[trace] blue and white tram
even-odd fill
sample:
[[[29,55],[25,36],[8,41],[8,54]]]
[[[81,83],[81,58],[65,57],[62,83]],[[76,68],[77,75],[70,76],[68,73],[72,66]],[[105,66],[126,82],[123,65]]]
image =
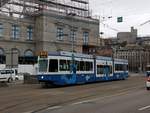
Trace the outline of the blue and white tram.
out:
[[[128,61],[126,60],[116,59],[112,60],[112,58],[107,57],[103,57],[97,56],[99,57],[94,57],[91,55],[89,55],[74,53],[74,57],[72,57],[72,53],[68,52],[60,52],[58,53],[50,53],[47,58],[39,58],[38,61],[39,66],[38,77],[39,82],[41,82],[47,84],[62,85],[81,84],[99,81],[104,81],[113,80],[126,79],[128,76],[128,71],[127,69],[128,65]]]

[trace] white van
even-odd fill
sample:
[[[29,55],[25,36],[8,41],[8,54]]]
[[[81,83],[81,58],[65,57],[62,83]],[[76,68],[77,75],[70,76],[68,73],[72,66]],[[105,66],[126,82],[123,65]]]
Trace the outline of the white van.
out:
[[[16,69],[2,69],[4,70],[0,69],[0,82],[11,82],[15,80],[17,73],[18,75],[18,70]]]

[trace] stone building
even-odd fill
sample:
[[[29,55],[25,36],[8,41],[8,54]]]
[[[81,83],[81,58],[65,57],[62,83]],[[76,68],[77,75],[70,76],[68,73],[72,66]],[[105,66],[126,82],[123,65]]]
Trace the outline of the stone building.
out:
[[[146,65],[150,64],[150,38],[148,37],[138,37],[137,34],[137,30],[132,27],[131,28],[131,32],[122,32],[118,33],[117,37],[118,39],[119,48],[116,49],[115,57],[120,58],[127,59],[129,63],[129,70],[133,72],[145,71],[145,69]],[[127,45],[120,47],[123,42],[126,42]]]
[[[131,27],[131,31],[129,32],[120,32],[117,34],[117,38],[119,43],[126,42],[129,44],[135,44],[136,43],[137,33],[137,29],[134,29],[134,27]]]
[[[97,19],[92,18],[89,14],[89,9],[85,9],[77,6],[76,7],[64,4],[65,3],[57,3],[53,2],[47,3],[49,1],[43,1],[43,3],[39,0],[35,1],[32,1],[38,6],[38,10],[34,5],[32,6],[33,3],[22,4],[21,6],[26,6],[24,9],[29,6],[36,9],[37,10],[31,12],[32,15],[25,10],[24,12],[28,14],[26,14],[18,17],[14,17],[12,11],[7,14],[0,13],[0,63],[2,63],[10,65],[10,62],[17,65],[18,63],[21,64],[31,64],[36,63],[37,59],[37,57],[40,51],[73,51],[82,53],[85,46],[88,47],[90,46],[95,47],[97,46],[97,42],[99,35],[99,20]],[[77,4],[82,4],[86,6],[88,5],[88,1],[82,1],[81,3],[77,3],[81,1],[70,1]],[[20,3],[24,3],[16,0],[12,2],[12,4],[16,2]],[[14,13],[18,13],[23,14],[25,13],[15,11],[17,12]],[[56,4],[57,6],[58,7],[52,5]],[[59,10],[56,10],[57,7]],[[8,2],[4,3],[5,4]],[[44,6],[42,5],[45,4]]]
[[[150,64],[150,47],[141,46],[137,45],[129,45],[127,46],[122,48],[116,49],[115,54],[115,56],[116,58],[127,59],[129,64],[129,71],[134,72],[146,71],[145,70],[146,65]]]
[[[146,37],[137,37],[137,44],[142,45],[146,45],[150,46],[150,37],[148,36],[144,36]]]

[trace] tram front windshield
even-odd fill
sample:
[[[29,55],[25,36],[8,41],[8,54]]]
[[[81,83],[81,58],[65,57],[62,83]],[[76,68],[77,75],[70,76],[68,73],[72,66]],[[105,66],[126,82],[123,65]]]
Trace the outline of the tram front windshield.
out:
[[[39,60],[39,72],[47,72],[48,62],[48,60],[46,59],[41,59],[43,60]]]

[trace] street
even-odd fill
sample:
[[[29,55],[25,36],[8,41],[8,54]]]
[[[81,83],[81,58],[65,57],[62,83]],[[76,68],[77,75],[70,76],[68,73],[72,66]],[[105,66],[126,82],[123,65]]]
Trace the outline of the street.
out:
[[[0,0],[0,113],[150,113],[150,29],[150,0],[67,0]]]
[[[63,87],[43,88],[38,84],[31,85],[23,84],[12,84],[7,87],[0,88],[1,89],[0,94],[0,113],[85,113],[83,112],[90,113],[149,113],[150,109],[150,102],[149,100],[150,96],[150,92],[146,90],[145,85],[145,77],[141,76],[131,76],[126,80],[107,82],[96,83],[90,84],[71,86]]]
[[[99,98],[91,99],[70,104],[71,105],[65,106],[57,106],[49,108],[45,111],[39,113],[50,113],[48,112],[55,113],[149,113],[150,109],[150,103],[149,99],[150,97],[149,92],[143,89],[139,91],[136,89],[131,91],[119,93],[111,96],[104,96],[103,98]]]
[[[103,98],[100,98],[83,101],[71,104],[72,105],[64,106],[57,106],[49,108],[45,111],[41,112],[42,113],[50,113],[48,112],[55,113],[90,113],[149,113],[150,107],[150,103],[148,98],[150,98],[149,94],[143,90],[142,91],[138,91],[134,90],[134,92],[122,93],[110,96],[107,96]]]

